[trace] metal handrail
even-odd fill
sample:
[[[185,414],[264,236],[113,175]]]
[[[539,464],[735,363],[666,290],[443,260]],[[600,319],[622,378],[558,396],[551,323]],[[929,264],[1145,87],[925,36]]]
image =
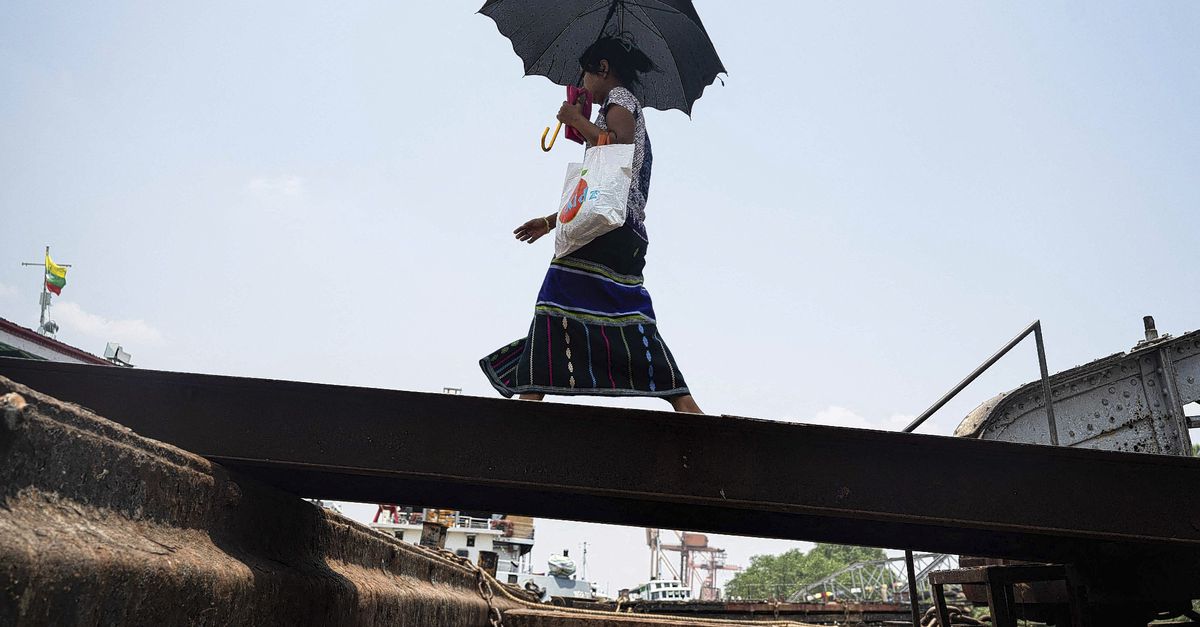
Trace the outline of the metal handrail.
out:
[[[1059,445],[1051,395],[1051,391],[1040,320],[1036,320],[1027,327],[952,389],[908,425],[903,431],[912,432],[931,416],[1018,344],[1032,332],[1035,336],[1043,391],[1048,417],[1048,422],[1051,444],[1055,446]]]
[[[1018,344],[1032,332],[1035,336],[1044,400],[1046,407],[1051,444],[1055,446],[1059,445],[1044,346],[1040,320],[1036,320],[1021,332],[919,416],[910,423],[903,431],[909,434],[913,431]],[[910,598],[914,627],[920,626],[919,600],[917,593],[912,550],[905,550],[905,560],[909,578]]]

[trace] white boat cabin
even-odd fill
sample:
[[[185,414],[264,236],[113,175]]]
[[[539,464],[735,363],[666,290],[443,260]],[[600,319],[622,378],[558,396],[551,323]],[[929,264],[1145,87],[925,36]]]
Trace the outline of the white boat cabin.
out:
[[[631,591],[631,598],[649,601],[684,601],[691,600],[692,596],[691,590],[677,580],[652,580]]]

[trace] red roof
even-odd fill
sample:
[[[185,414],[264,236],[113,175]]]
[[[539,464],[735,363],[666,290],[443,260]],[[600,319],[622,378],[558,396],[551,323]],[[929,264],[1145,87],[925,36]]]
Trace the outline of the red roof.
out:
[[[31,329],[16,324],[0,317],[0,331],[9,333],[20,338],[41,346],[56,353],[74,358],[89,364],[114,366],[114,364],[100,357],[51,338],[42,335]]]

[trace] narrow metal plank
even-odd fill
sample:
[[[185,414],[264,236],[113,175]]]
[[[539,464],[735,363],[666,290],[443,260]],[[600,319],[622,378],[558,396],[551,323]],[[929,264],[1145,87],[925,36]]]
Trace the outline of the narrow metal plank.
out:
[[[372,502],[402,502],[510,512],[554,518],[1049,561],[1153,562],[1158,568],[1200,562],[1200,495],[1178,488],[1200,482],[1200,459],[1086,450],[710,416],[504,400],[268,380],[0,359],[0,374],[55,397],[83,405],[142,434],[209,457],[263,481],[303,496]]]

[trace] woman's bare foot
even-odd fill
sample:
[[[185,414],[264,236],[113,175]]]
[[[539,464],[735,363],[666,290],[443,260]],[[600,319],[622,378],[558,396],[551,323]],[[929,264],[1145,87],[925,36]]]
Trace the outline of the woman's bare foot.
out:
[[[703,414],[704,412],[699,407],[692,396],[690,394],[673,398],[668,400],[676,412]],[[523,393],[517,397],[521,400],[542,401],[545,395],[541,393]]]
[[[673,408],[676,412],[701,414],[705,413],[699,407],[692,396],[689,394],[684,395],[668,399]]]

